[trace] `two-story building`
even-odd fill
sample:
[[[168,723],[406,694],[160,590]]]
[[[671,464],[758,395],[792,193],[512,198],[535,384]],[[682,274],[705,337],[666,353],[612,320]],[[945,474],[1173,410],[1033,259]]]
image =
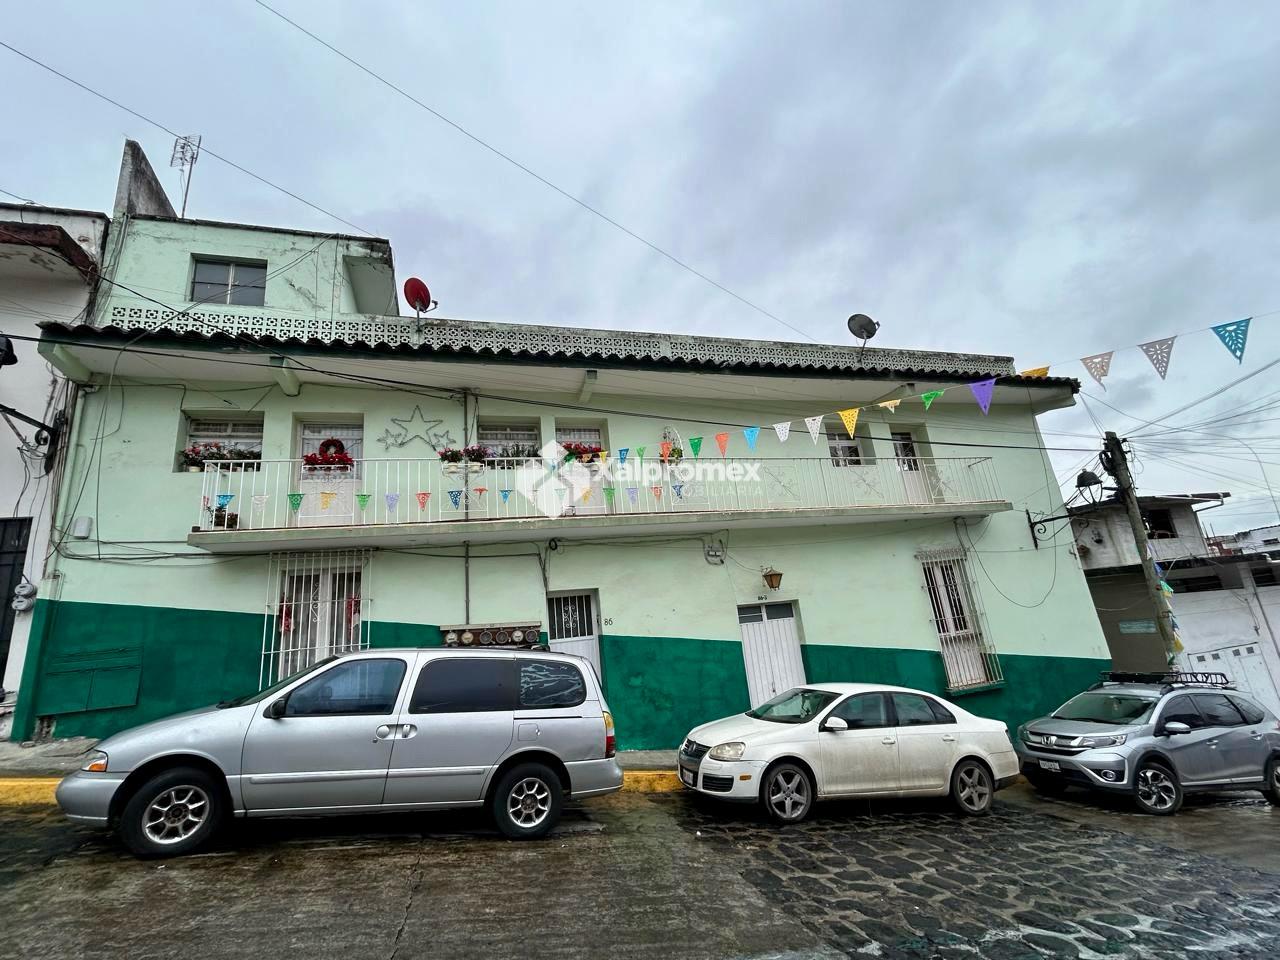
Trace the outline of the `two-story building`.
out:
[[[399,317],[391,250],[383,240],[137,214],[113,225],[121,244],[91,317],[43,323],[40,353],[81,388],[55,522],[62,544],[41,584],[14,735],[96,735],[265,685],[327,654],[356,647],[507,642],[535,631],[552,646],[589,657],[601,675],[623,747],[673,747],[693,724],[740,710],[805,680],[880,680],[931,689],[1014,724],[1058,705],[1110,663],[1072,545],[1035,549],[1021,510],[1062,511],[1035,416],[1073,403],[1075,380],[1018,375],[1009,357]],[[986,414],[967,384],[997,377]],[[838,412],[861,408],[851,434]]]

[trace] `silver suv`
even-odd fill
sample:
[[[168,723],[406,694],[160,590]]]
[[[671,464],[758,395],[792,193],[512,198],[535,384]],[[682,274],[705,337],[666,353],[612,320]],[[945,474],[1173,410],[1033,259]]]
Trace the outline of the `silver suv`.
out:
[[[301,816],[488,806],[501,832],[512,838],[539,838],[558,821],[563,799],[596,796],[620,790],[624,776],[616,760],[613,722],[592,666],[582,658],[539,651],[444,649],[369,650],[328,658],[263,691],[137,727],[101,742],[80,771],[65,778],[57,789],[57,802],[71,820],[117,829],[122,841],[139,856],[169,856],[189,852],[207,841],[229,816]]]
[[[1280,806],[1280,721],[1257,703],[1234,690],[1225,675],[1181,673],[1139,674],[1104,672],[1102,681],[1067,702],[1052,714],[1020,726],[1015,742],[1023,775],[1043,794],[1058,795],[1072,785],[1133,795],[1139,809],[1152,814],[1171,815],[1181,807],[1185,791],[1260,790],[1272,804]]]

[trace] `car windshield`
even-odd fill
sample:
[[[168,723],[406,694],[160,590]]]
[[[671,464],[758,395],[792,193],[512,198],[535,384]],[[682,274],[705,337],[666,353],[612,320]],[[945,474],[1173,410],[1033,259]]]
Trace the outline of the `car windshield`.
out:
[[[837,698],[838,694],[830,692],[805,688],[793,688],[747,712],[747,716],[772,722],[796,724],[804,723],[812,719]]]
[[[215,706],[220,709],[240,706],[261,701],[303,676],[331,663],[336,660],[337,656],[328,656],[262,690],[231,699],[218,702]]]
[[[1054,719],[1074,720],[1116,725],[1125,725],[1146,722],[1154,708],[1158,699],[1140,695],[1094,691],[1080,694],[1069,701],[1052,714]]]

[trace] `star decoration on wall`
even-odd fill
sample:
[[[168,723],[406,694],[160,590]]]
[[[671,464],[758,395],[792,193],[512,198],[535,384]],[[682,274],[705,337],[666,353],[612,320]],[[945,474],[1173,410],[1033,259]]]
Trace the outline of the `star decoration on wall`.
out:
[[[442,424],[442,420],[427,420],[421,410],[420,406],[415,406],[411,415],[405,418],[391,418],[391,422],[399,427],[402,435],[398,443],[399,447],[406,445],[419,438],[432,445],[432,430]]]
[[[377,442],[381,443],[385,449],[389,449],[394,446],[397,447],[403,446],[405,441],[403,433],[398,432],[394,432],[388,428],[383,431],[382,435],[376,438]]]

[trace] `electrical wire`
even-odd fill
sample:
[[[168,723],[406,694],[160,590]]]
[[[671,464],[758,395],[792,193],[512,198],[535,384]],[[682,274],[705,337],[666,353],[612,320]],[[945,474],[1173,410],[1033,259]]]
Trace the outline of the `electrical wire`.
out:
[[[38,205],[36,201],[30,199],[0,188],[0,193],[23,202],[24,204],[33,205]]]

